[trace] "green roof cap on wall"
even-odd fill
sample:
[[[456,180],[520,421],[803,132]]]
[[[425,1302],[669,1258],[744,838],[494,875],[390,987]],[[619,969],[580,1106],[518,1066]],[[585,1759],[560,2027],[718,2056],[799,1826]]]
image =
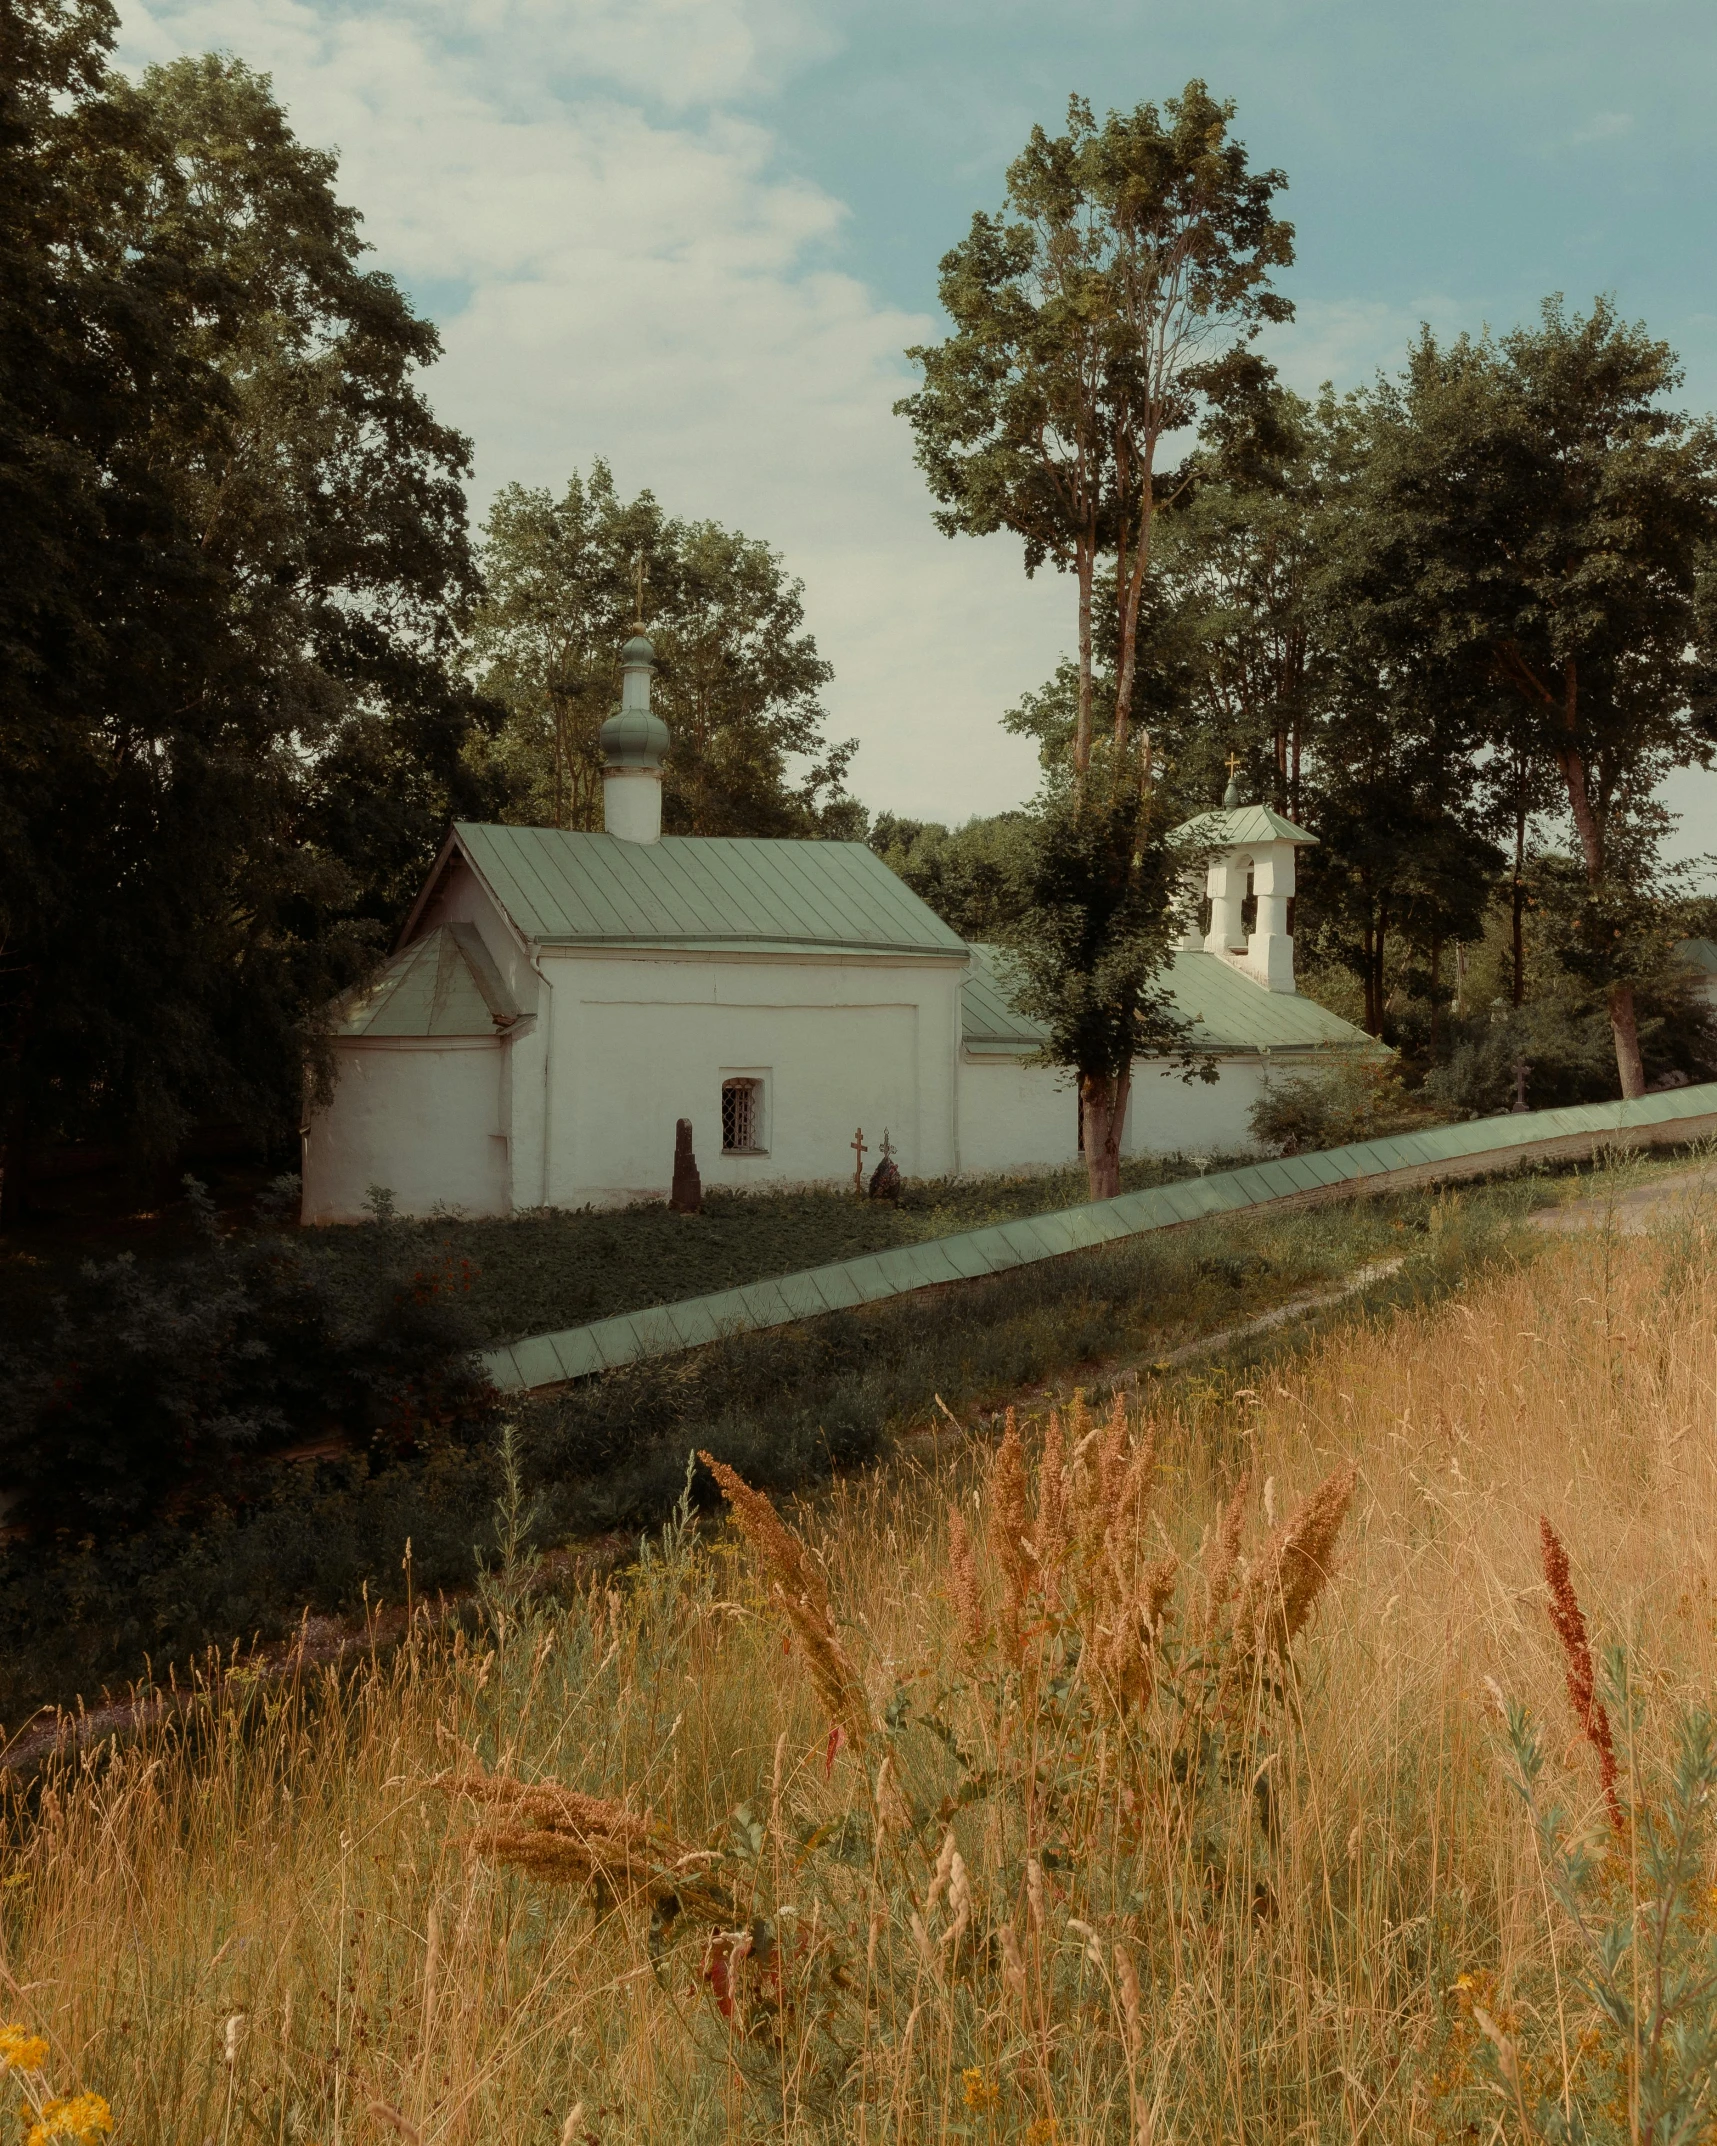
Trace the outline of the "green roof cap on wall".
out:
[[[1164,980],[1177,1012],[1192,1022],[1196,1043],[1220,1051],[1376,1050],[1380,1047],[1366,1033],[1314,1001],[1296,994],[1268,991],[1217,955],[1203,950],[1179,950]],[[1039,1047],[1046,1031],[1013,1006],[998,966],[999,948],[974,943],[971,966],[962,987],[963,1038],[967,1048],[979,1055],[1020,1055]]]
[[[832,1307],[872,1302],[947,1282],[948,1275],[1006,1271],[1085,1246],[1291,1198],[1306,1198],[1316,1184],[1382,1187],[1394,1171],[1452,1166],[1476,1157],[1479,1167],[1506,1167],[1510,1153],[1582,1134],[1593,1144],[1632,1130],[1686,1123],[1685,1137],[1708,1130],[1717,1113],[1717,1082],[1621,1102],[1504,1116],[1327,1150],[1288,1162],[1268,1161],[1062,1211],[891,1249],[817,1269],[495,1347],[482,1359],[498,1387],[516,1390],[703,1343],[735,1333],[794,1322],[819,1300]]]
[[[739,945],[964,957],[965,943],[862,842],[669,836],[651,845],[626,841],[608,834],[460,822],[454,830],[459,845],[524,937],[540,944],[703,948]]]

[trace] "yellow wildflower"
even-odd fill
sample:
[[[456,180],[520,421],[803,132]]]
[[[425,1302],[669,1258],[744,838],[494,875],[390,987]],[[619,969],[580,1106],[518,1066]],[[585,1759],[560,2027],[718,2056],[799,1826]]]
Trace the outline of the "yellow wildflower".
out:
[[[40,2118],[28,2133],[27,2146],[52,2146],[55,2141],[75,2141],[77,2146],[93,2146],[100,2136],[113,2130],[113,2118],[109,2104],[102,2096],[92,2093],[82,2094],[51,2100],[43,2106]]]
[[[38,2035],[32,2035],[22,2025],[14,2023],[0,2027],[0,2069],[11,2069],[32,2074],[42,2070],[50,2053],[48,2040]]]
[[[1000,2097],[1000,2085],[986,2080],[982,2067],[969,2067],[962,2072],[964,2105],[969,2109],[988,2110],[995,2107]]]
[[[1052,2117],[1035,2119],[1025,2133],[1027,2146],[1052,2146],[1058,2135],[1059,2129],[1058,2120]]]

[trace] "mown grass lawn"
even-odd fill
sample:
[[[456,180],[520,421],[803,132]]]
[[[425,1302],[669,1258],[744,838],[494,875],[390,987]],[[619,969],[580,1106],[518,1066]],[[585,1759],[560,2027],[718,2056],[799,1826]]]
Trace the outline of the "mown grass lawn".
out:
[[[545,1210],[499,1220],[442,1219],[332,1227],[314,1233],[320,1254],[357,1272],[375,1260],[384,1229],[393,1255],[401,1231],[418,1249],[425,1274],[443,1277],[468,1294],[470,1310],[486,1341],[554,1330],[626,1311],[676,1301],[836,1261],[1078,1204],[1089,1195],[1083,1168],[1021,1177],[907,1182],[897,1204],[824,1190],[755,1194],[708,1192],[702,1214],[683,1217],[657,1202],[603,1210]],[[1247,1158],[1172,1155],[1133,1160],[1123,1166],[1123,1190],[1133,1191],[1241,1162]]]

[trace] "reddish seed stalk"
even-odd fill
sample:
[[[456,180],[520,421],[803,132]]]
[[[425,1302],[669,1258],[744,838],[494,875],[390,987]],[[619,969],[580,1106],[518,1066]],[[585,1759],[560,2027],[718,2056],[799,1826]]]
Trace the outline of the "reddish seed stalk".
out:
[[[1625,1836],[1626,1822],[1618,1791],[1619,1769],[1606,1709],[1596,1694],[1595,1672],[1584,1618],[1575,1593],[1566,1550],[1548,1518],[1540,1515],[1542,1561],[1550,1596],[1549,1614],[1567,1663],[1566,1684],[1576,1719],[1598,1756],[1601,1784],[1612,1827],[1619,1838]]]

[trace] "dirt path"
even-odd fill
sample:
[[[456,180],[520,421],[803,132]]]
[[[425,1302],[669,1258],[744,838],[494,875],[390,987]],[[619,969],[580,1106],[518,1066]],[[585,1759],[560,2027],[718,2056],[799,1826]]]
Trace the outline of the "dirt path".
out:
[[[1530,1226],[1554,1233],[1610,1227],[1623,1234],[1642,1234],[1654,1228],[1678,1222],[1717,1222],[1717,1164],[1677,1172],[1625,1189],[1610,1190],[1601,1184],[1563,1205],[1531,1216]]]

